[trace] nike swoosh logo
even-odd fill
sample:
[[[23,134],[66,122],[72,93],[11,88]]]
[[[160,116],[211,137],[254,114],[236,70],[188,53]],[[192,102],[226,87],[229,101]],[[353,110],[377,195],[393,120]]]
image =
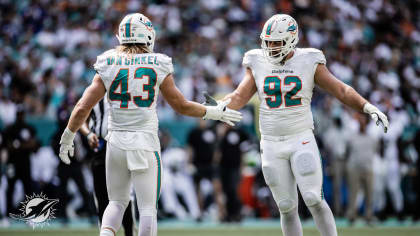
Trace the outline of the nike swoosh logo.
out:
[[[305,141],[307,142],[302,142],[303,146],[304,145],[310,142],[311,141]]]

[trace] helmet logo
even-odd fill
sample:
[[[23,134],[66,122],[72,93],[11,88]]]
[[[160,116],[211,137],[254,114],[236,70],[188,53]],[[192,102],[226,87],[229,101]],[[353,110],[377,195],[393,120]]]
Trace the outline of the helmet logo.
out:
[[[276,22],[274,21],[272,21],[272,22],[268,24],[266,31],[266,37],[270,37],[274,23]]]
[[[291,32],[289,33],[294,34],[296,33],[296,29],[297,29],[296,25],[291,21],[289,24],[289,26],[287,30],[287,32]]]
[[[151,22],[149,21],[146,20],[148,19],[140,18],[140,22],[146,26],[146,27],[149,31],[153,31],[152,30],[153,27]]]

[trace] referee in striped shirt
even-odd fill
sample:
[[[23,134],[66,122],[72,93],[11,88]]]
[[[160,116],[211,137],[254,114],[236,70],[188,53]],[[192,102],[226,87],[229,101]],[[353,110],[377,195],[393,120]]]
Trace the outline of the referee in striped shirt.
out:
[[[107,96],[106,95],[92,110],[88,124],[85,124],[81,127],[80,132],[87,137],[88,142],[93,154],[91,162],[91,169],[93,177],[94,191],[100,224],[102,222],[102,218],[109,201],[107,190],[105,168],[106,144],[105,138],[107,134],[108,114],[109,106],[108,108]],[[123,224],[124,230],[126,236],[133,236],[133,217],[131,203],[131,201],[125,211],[122,224]]]

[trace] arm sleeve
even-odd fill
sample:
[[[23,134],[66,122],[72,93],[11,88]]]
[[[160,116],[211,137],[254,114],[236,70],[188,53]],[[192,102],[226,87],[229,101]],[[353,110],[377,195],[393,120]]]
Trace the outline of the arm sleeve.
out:
[[[97,59],[93,66],[96,72],[102,77],[105,75],[106,69],[106,59],[103,55],[99,55],[97,58]]]
[[[326,60],[325,56],[321,50],[318,50],[316,49],[313,54],[314,59],[314,63],[317,64],[326,64]]]
[[[322,51],[317,49],[312,49],[314,48],[310,49],[309,54],[307,54],[309,59],[309,63],[313,65],[312,74],[312,75],[316,75],[315,74],[318,64],[321,64],[326,65],[326,59]]]
[[[105,87],[109,89],[110,83],[111,82],[107,80],[107,74],[109,74],[110,66],[107,65],[107,57],[108,56],[104,55],[108,53],[106,52],[97,57],[97,59],[93,66],[97,74],[99,74],[99,75],[104,83]]]
[[[245,68],[251,68],[251,56],[249,52],[246,52],[244,55],[243,59],[242,64]]]
[[[161,84],[168,75],[173,73],[174,72],[174,68],[172,62],[172,58],[168,56],[162,54],[159,58],[160,59],[159,61],[161,65],[161,69],[162,73],[161,80],[160,78],[159,84]]]

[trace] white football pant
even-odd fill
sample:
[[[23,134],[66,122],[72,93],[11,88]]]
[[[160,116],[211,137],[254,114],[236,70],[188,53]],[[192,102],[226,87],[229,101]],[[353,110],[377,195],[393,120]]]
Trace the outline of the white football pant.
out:
[[[330,209],[323,198],[322,185],[323,179],[321,161],[319,151],[312,130],[308,130],[297,134],[285,136],[262,136],[261,145],[262,168],[265,180],[272,192],[275,201],[281,213],[282,223],[282,228],[284,235],[302,235],[302,230],[297,211],[298,200],[297,185],[305,203],[309,208],[314,218],[316,224],[322,236],[331,235],[337,235],[334,218]]]
[[[156,217],[157,211],[157,204],[160,193],[162,174],[162,169],[160,153],[156,152],[141,150],[123,150],[108,143],[106,157],[106,178],[108,194],[110,201],[104,213],[101,230],[101,235],[111,235],[110,231],[115,235],[121,226],[123,215],[130,198],[130,189],[131,183],[133,184],[136,194],[140,219],[139,236],[153,236],[157,235],[157,221]]]

